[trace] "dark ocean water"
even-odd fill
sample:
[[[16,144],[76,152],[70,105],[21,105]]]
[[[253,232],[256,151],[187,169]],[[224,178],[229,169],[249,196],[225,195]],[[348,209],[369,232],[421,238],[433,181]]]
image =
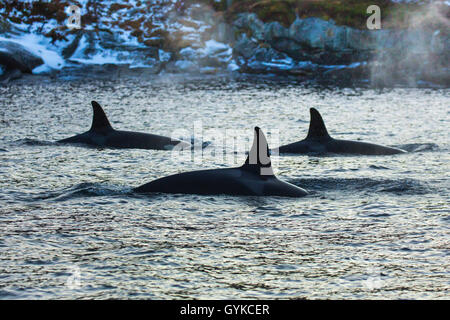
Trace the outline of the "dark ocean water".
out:
[[[360,298],[413,299],[450,297],[450,218],[449,211],[450,131],[450,91],[446,89],[397,88],[384,90],[327,88],[304,85],[289,81],[261,80],[235,80],[227,78],[186,79],[179,77],[160,77],[149,79],[89,79],[16,81],[0,90],[0,299],[125,298],[168,299],[191,298],[310,298]],[[303,139],[308,129],[310,106],[321,112],[332,137],[366,141],[404,148],[411,153],[391,156],[273,156],[274,169],[279,178],[307,189],[311,194],[305,198],[160,195],[145,196],[133,194],[132,188],[162,176],[190,170],[241,165],[253,135],[252,128],[257,125],[266,133],[271,147]],[[92,114],[90,103],[93,99],[101,102],[114,128],[154,133],[181,138],[209,147],[179,155],[169,151],[100,149],[58,145],[53,141],[89,130]]]

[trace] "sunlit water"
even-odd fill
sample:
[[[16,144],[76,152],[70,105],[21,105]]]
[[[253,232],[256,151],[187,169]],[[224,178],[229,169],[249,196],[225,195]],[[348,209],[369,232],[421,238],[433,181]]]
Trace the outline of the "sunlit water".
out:
[[[450,297],[449,138],[450,117],[449,90],[394,88],[380,92],[369,89],[332,89],[312,87],[287,81],[215,78],[187,79],[173,78],[101,80],[91,79],[18,81],[0,89],[0,299],[33,298],[144,298],[149,299],[224,298],[362,298],[413,299]],[[332,137],[356,139],[405,148],[412,153],[392,156],[272,156],[278,177],[307,189],[311,194],[303,198],[161,195],[144,196],[133,194],[132,188],[162,176],[190,170],[240,165],[245,159],[245,149],[236,151],[227,144],[225,160],[220,158],[221,143],[217,136],[229,134],[252,139],[254,126],[258,125],[268,134],[271,147],[303,139],[309,124],[309,107],[315,107],[321,112]],[[168,151],[138,150],[112,150],[56,145],[53,141],[86,131],[91,126],[91,99],[101,103],[115,128],[174,136],[209,145],[202,157],[193,152],[180,158]]]

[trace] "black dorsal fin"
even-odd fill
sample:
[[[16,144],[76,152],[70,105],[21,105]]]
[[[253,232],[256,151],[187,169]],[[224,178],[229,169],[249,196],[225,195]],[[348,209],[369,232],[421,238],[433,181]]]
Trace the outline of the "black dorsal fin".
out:
[[[241,168],[245,170],[250,171],[262,176],[273,176],[274,174],[271,166],[271,162],[267,140],[262,131],[259,127],[255,127],[254,132],[254,138],[252,146],[250,150],[246,161]]]
[[[323,120],[319,112],[314,108],[310,108],[310,117],[311,117],[309,129],[307,137],[307,139],[329,138],[330,138]]]
[[[100,130],[104,131],[105,130],[113,129],[105,113],[102,108],[96,101],[92,101],[91,103],[93,108],[93,118],[92,125],[90,130],[92,131],[96,131]]]

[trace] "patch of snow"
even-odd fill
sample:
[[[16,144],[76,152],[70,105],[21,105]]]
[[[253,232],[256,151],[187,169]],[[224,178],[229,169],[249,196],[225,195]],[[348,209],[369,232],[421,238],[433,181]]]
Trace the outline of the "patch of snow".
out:
[[[32,72],[33,74],[50,73],[53,69],[46,64],[43,64],[33,69]]]
[[[299,68],[308,69],[313,69],[317,67],[317,64],[316,64],[311,61],[301,61],[297,63],[297,65]]]
[[[238,65],[236,64],[235,60],[233,60],[228,64],[227,69],[230,71],[235,71],[239,69],[240,69]]]
[[[202,67],[200,70],[200,72],[204,73],[217,72],[217,68],[213,67],[206,66],[208,67]]]
[[[96,46],[95,54],[90,55],[86,56],[84,52],[88,45],[87,39],[83,36],[80,40],[79,44],[76,50],[71,57],[70,60],[82,63],[89,64],[113,64],[118,63],[117,54],[109,50],[99,50],[97,43]]]
[[[165,50],[159,49],[159,55],[160,61],[165,62],[169,61],[171,58],[171,54],[172,53],[168,52],[163,51]]]
[[[188,47],[181,49],[179,52],[180,55],[187,59],[192,60],[196,58],[197,56],[197,51],[190,47]]]
[[[362,64],[360,62],[357,62],[353,63],[347,66],[349,68],[355,68],[360,66]]]
[[[194,32],[198,31],[194,28],[193,27],[181,26],[179,29],[179,31],[185,32],[186,33]]]
[[[327,65],[321,66],[327,69],[335,69],[352,68],[356,68],[362,65],[364,65],[363,66],[367,64],[367,62],[355,62],[348,65]]]
[[[202,57],[213,57],[213,56],[222,62],[227,62],[231,60],[232,56],[232,48],[227,44],[219,42],[215,40],[209,40],[205,42],[205,46],[202,48],[198,49],[198,54]]]
[[[129,64],[131,68],[143,67],[147,67],[152,66],[152,63],[156,61],[153,59],[148,60],[149,64],[139,61],[129,56],[133,53],[129,51],[118,51],[110,49],[105,49],[100,47],[99,43],[95,43],[95,49],[93,50],[94,54],[87,55],[84,53],[88,45],[87,39],[83,36],[80,40],[79,44],[76,50],[71,57],[69,61],[74,61],[85,64],[118,64],[116,65],[125,64]]]
[[[218,52],[222,52],[230,49],[230,48],[227,44],[219,42],[215,40],[209,40],[205,42],[204,53],[205,55],[209,55],[214,54]]]
[[[56,69],[58,70],[64,67],[65,63],[64,59],[55,51],[47,49],[50,47],[50,39],[45,37],[41,35],[33,34],[26,34],[13,38],[7,38],[0,36],[0,40],[9,41],[17,43],[21,45],[31,52],[40,57],[41,57],[44,62],[44,65],[39,66],[32,71],[35,74],[46,72],[50,71],[52,69]]]
[[[261,62],[261,65],[268,67],[274,67],[278,69],[284,70],[288,70],[292,68],[292,65],[282,64],[283,63],[269,62]]]

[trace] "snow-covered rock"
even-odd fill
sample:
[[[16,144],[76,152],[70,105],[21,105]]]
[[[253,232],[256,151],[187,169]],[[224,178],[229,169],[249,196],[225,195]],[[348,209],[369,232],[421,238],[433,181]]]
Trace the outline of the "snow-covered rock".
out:
[[[41,57],[28,50],[22,45],[16,42],[3,40],[0,40],[0,63],[6,69],[12,70],[17,69],[25,73],[31,73],[33,69],[39,66],[45,64]]]

